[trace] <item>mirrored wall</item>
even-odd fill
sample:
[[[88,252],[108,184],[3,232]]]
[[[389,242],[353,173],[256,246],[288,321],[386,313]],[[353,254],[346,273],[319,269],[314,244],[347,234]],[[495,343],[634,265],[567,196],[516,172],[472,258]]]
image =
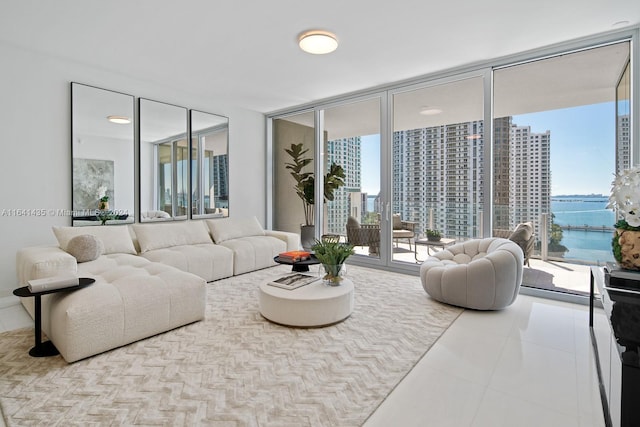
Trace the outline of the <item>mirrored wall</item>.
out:
[[[191,201],[193,218],[206,217],[227,217],[229,213],[228,148],[228,118],[213,114],[191,110],[190,117],[192,145],[191,158]]]
[[[143,98],[138,98],[138,141],[139,207],[135,206],[136,177],[135,116],[135,96],[71,82],[72,117],[72,224],[76,226],[89,225],[110,225],[134,222],[137,214],[140,222],[184,220],[191,218],[223,218],[229,216],[229,118],[222,116]]]
[[[134,138],[134,96],[72,82],[71,86],[72,118],[72,220],[73,226],[127,223],[134,222],[135,187]]]
[[[139,102],[140,130],[140,222],[181,220],[188,218],[189,196],[189,153],[187,121],[187,108],[141,98]]]

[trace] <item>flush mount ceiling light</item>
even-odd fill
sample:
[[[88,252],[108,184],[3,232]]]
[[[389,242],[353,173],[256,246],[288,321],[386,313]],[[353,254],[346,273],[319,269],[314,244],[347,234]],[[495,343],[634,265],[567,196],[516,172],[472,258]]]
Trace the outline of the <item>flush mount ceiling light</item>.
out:
[[[614,22],[616,23],[612,24],[612,27],[621,27],[626,26],[630,24],[630,21],[626,20],[621,20],[623,21]]]
[[[336,36],[330,32],[317,30],[313,30],[302,33],[299,37],[299,46],[304,51],[313,54],[326,54],[332,52],[338,48],[338,41]]]
[[[422,107],[420,111],[420,114],[429,116],[430,115],[436,115],[441,113],[443,111],[439,108],[435,107]]]
[[[125,116],[111,115],[106,118],[110,121],[110,122],[118,124],[127,124],[131,123],[131,119]]]

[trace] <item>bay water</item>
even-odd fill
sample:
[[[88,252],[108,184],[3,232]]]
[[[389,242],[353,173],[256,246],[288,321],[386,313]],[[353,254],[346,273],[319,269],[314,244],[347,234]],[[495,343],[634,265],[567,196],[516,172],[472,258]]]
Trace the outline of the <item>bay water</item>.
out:
[[[613,261],[611,242],[615,217],[614,212],[606,208],[609,199],[604,196],[553,196],[551,202],[551,209],[554,216],[554,222],[564,228],[561,244],[570,250],[564,254],[564,259],[582,260],[601,264]],[[588,227],[588,229],[566,229],[565,226]]]

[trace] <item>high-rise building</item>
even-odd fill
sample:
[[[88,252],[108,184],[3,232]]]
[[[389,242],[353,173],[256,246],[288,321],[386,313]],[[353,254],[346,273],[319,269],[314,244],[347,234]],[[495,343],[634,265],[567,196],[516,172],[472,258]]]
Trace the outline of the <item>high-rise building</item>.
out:
[[[484,197],[483,190],[484,127],[482,121],[469,122],[395,132],[393,142],[393,213],[400,213],[403,219],[418,222],[418,233],[433,227],[448,237],[459,238],[479,237],[480,223]],[[513,125],[511,117],[494,119],[494,129],[493,166],[494,170],[493,196],[494,208],[494,228],[514,229],[518,222],[533,221],[536,226],[542,213],[550,213],[551,189],[550,164],[550,132],[532,133],[530,127]]]
[[[450,237],[472,237],[477,235],[478,225],[478,210],[482,200],[482,140],[483,126],[481,121],[470,122],[394,132],[393,145],[393,196],[392,207],[394,213],[399,213],[404,220],[414,221],[418,223],[417,233],[423,233],[428,228],[436,229]]]
[[[509,217],[511,230],[520,222],[532,221],[535,228],[535,233],[540,236],[538,226],[542,214],[548,214],[547,230],[550,230],[551,222],[551,187],[550,146],[551,136],[549,131],[542,133],[532,133],[530,126],[519,126],[513,123],[511,127],[510,178]]]
[[[631,167],[630,132],[630,118],[628,114],[617,116],[617,123],[616,129],[617,133],[616,138],[616,148],[617,152],[616,159],[616,174]]]
[[[325,150],[326,166],[327,170],[333,162],[342,166],[345,172],[345,185],[334,191],[334,200],[327,203],[327,209],[325,217],[325,229],[326,233],[345,234],[347,220],[350,215],[361,221],[366,209],[366,198],[364,202],[361,190],[361,137],[349,137],[328,141]]]
[[[416,232],[421,235],[429,228],[438,230],[447,237],[462,239],[480,237],[481,215],[484,200],[483,183],[485,173],[483,166],[485,139],[483,120],[393,132],[393,152],[392,212],[400,215],[403,220],[417,222]],[[532,221],[537,229],[542,214],[551,212],[550,132],[532,133],[530,126],[520,126],[512,123],[512,116],[494,119],[493,176],[494,228],[512,230],[521,222]],[[345,185],[335,192],[333,201],[328,205],[325,230],[330,233],[343,234],[349,215],[365,223],[367,199],[361,188],[361,176],[360,137],[333,140],[327,143],[327,167],[334,162],[343,166],[346,174]],[[375,203],[376,214],[382,212],[379,203]]]

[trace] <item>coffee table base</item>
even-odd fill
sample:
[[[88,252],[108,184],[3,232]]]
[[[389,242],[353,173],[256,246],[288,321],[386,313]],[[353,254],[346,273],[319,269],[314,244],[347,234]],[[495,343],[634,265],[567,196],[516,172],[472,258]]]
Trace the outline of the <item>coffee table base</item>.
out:
[[[340,286],[326,286],[320,280],[293,290],[283,289],[262,283],[259,288],[259,309],[262,316],[273,323],[288,326],[308,328],[329,326],[341,322],[350,316],[354,308],[354,284],[348,279],[344,279]]]

